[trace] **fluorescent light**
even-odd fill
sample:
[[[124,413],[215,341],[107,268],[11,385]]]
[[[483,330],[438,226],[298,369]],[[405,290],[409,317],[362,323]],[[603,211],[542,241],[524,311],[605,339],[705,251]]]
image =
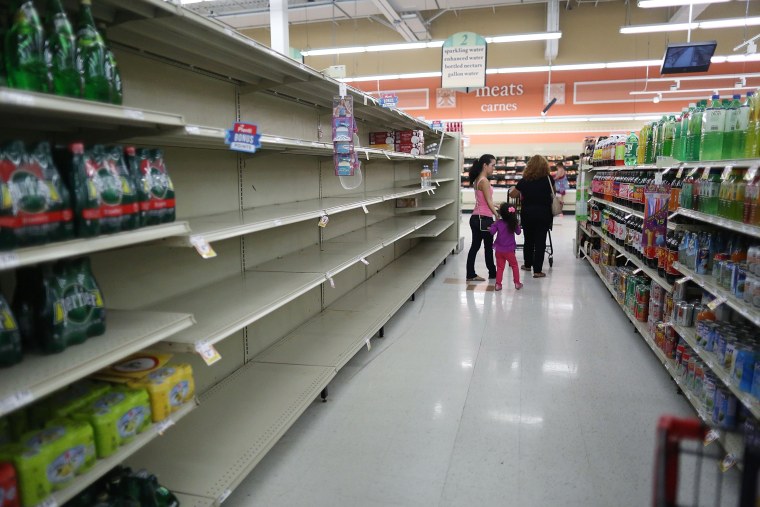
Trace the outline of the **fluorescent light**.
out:
[[[319,56],[375,52],[437,48],[442,47],[444,43],[443,39],[438,41],[417,42],[363,46],[314,49],[301,51],[302,56]],[[502,43],[560,39],[562,36],[562,32],[540,32],[536,33],[527,33],[521,34],[503,35],[485,38],[488,43]],[[205,1],[203,0],[189,0],[192,1]]]
[[[634,25],[624,26],[620,28],[619,33],[624,34],[653,33],[660,32],[679,31],[683,31],[691,29],[695,29],[700,26],[700,23],[693,22],[695,23],[669,23],[645,25]]]
[[[700,29],[710,29],[734,27],[755,26],[760,25],[760,16],[754,17],[721,19],[702,21],[698,23]]]
[[[562,32],[540,32],[538,33],[531,33],[508,35],[489,37],[485,37],[485,40],[489,43],[501,43],[518,42],[544,40],[554,40],[562,38]]]
[[[724,91],[735,92],[739,90],[749,90],[756,89],[756,86],[741,86],[737,87],[733,86],[733,87],[708,88],[698,89],[684,89],[674,90],[652,91],[633,91],[628,93],[631,95],[642,95],[663,94],[667,94],[700,93],[712,93],[715,91]]]
[[[605,63],[589,63],[585,64],[578,64],[560,65],[552,66],[551,70],[555,71],[574,70],[584,70],[601,69],[606,68],[607,64]]]
[[[637,119],[632,116],[616,116],[612,117],[590,117],[587,121],[594,122],[612,122],[633,121]]]
[[[498,119],[482,118],[484,119],[457,120],[450,121],[460,121],[465,125],[498,125],[521,124],[551,123],[596,122],[644,121],[650,121],[659,119],[662,115],[655,115],[649,114],[636,114],[624,116],[614,115],[576,116],[560,116],[548,118],[540,117],[525,117]]]
[[[626,68],[639,67],[660,66],[662,62],[661,60],[644,60],[640,61],[616,62],[606,63],[606,67],[611,69],[614,68]]]
[[[732,0],[638,0],[638,7],[643,8],[648,8],[665,7],[703,4],[724,3]]]

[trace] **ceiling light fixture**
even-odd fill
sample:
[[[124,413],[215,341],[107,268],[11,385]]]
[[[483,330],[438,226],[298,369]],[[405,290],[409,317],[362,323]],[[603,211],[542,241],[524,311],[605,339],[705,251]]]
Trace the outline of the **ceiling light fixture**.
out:
[[[632,91],[628,93],[631,95],[653,95],[674,94],[697,93],[709,93],[714,94],[718,91],[724,91],[735,92],[739,90],[745,89],[749,90],[757,87],[752,86],[740,85],[740,86],[716,88],[688,89],[669,90],[651,91]],[[737,84],[741,84],[738,81]]]
[[[445,42],[441,40],[439,41],[417,42],[390,44],[364,46],[346,47],[313,49],[301,51],[302,56],[319,56],[349,54],[372,52],[378,52],[421,49],[434,48],[441,48]],[[502,35],[484,38],[489,43],[504,43],[534,41],[549,40],[556,40],[562,38],[562,32],[539,32],[535,33],[529,33],[506,35]]]
[[[662,94],[660,93],[656,93],[658,94],[654,96],[652,100],[655,104],[660,102],[662,99]]]
[[[755,17],[737,18],[722,19],[701,21],[698,23],[700,29],[712,29],[736,27],[755,26],[760,25],[760,16]]]
[[[619,33],[624,34],[655,33],[659,32],[684,31],[692,29],[696,29],[700,24],[696,22],[690,23],[668,23],[644,25],[629,25],[620,27]]]
[[[638,0],[638,7],[643,8],[669,7],[676,6],[683,6],[703,4],[724,3],[731,1],[732,0]]]

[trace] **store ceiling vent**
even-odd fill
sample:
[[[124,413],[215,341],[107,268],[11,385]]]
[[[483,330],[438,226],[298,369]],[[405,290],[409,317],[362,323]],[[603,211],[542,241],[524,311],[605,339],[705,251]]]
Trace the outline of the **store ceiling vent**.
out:
[[[324,75],[336,79],[341,79],[346,77],[346,65],[332,65],[322,71]]]

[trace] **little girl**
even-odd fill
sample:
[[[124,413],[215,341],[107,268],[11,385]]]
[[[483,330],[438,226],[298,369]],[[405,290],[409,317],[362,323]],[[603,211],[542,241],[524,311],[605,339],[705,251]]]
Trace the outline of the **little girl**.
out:
[[[516,247],[515,234],[519,235],[521,231],[518,221],[515,208],[510,206],[506,203],[502,203],[500,207],[499,212],[501,219],[493,223],[490,227],[490,233],[495,236],[493,243],[493,247],[496,257],[496,266],[497,270],[496,279],[495,290],[498,291],[502,290],[502,281],[505,264],[508,262],[512,270],[515,287],[518,290],[524,286],[520,281],[519,269],[515,253]]]

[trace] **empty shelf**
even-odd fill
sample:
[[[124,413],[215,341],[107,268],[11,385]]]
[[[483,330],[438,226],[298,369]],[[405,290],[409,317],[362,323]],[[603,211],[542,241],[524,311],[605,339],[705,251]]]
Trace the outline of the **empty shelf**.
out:
[[[397,214],[401,214],[412,213],[422,211],[435,211],[455,202],[454,199],[436,198],[424,198],[418,207],[396,208],[395,210]]]
[[[433,238],[440,235],[454,224],[454,220],[436,220],[423,227],[417,230],[408,237],[411,238]]]

